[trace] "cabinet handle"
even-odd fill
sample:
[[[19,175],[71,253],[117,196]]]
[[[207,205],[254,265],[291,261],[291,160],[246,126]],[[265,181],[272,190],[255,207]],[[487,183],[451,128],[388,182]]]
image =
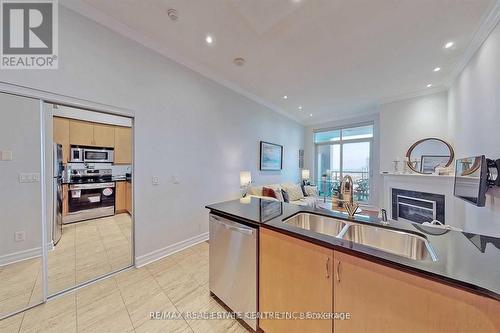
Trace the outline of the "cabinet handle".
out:
[[[330,258],[328,257],[326,261],[326,278],[329,279],[330,277]]]
[[[337,282],[340,283],[341,281],[341,261],[338,261],[337,268]]]

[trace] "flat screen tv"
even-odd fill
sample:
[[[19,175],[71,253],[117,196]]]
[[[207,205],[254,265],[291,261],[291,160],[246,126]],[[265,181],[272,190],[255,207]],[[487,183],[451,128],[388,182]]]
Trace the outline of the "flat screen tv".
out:
[[[482,207],[485,205],[486,197],[486,193],[488,189],[488,172],[486,159],[484,155],[480,156],[458,159],[456,161],[454,189],[454,195],[457,197],[477,206]]]

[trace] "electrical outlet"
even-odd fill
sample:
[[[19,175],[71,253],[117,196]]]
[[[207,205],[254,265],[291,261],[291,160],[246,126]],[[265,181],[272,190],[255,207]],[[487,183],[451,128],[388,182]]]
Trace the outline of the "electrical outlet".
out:
[[[158,176],[153,176],[152,179],[152,184],[155,185],[159,185],[160,180]]]
[[[19,183],[36,183],[40,181],[40,174],[38,173],[22,173],[20,174],[19,175]]]
[[[14,237],[15,241],[18,242],[25,241],[26,238],[25,231],[17,231],[19,232],[15,232]]]

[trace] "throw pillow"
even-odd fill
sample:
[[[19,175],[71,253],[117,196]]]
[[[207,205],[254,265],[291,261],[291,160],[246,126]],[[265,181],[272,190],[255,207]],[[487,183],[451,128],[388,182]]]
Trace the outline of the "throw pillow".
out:
[[[302,190],[300,186],[295,184],[286,184],[281,187],[285,190],[289,197],[289,201],[296,201],[304,198],[304,196]]]
[[[284,202],[287,203],[290,201],[289,198],[289,194],[288,196],[287,192],[282,189],[281,188],[281,192],[283,199]]]
[[[304,186],[304,189],[307,195],[307,196],[316,197],[318,196],[318,191],[316,187],[314,186]]]
[[[276,196],[275,190],[271,188],[265,187],[263,187],[262,192],[262,196],[269,197],[273,198],[278,199]]]
[[[282,201],[283,202],[284,200],[282,195],[281,188],[279,185],[267,185],[266,187],[273,189],[275,191],[275,195],[278,201]]]

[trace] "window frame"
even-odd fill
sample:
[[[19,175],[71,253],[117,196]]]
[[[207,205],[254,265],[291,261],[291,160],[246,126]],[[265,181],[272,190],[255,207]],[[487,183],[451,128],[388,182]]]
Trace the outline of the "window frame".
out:
[[[369,184],[369,194],[368,199],[364,204],[373,204],[373,151],[375,132],[375,124],[372,120],[367,122],[355,123],[352,124],[326,128],[317,129],[313,130],[314,156],[314,164],[315,162],[314,171],[315,182],[318,186],[322,180],[317,178],[319,173],[317,160],[318,152],[318,147],[321,146],[340,145],[340,177],[343,178],[343,144],[350,143],[369,142],[369,170],[368,174]],[[352,128],[361,127],[363,126],[372,126],[372,137],[368,138],[352,139],[343,140],[342,130]],[[315,137],[316,133],[332,131],[335,130],[340,130],[340,140],[336,141],[328,141],[317,143],[315,141]]]

